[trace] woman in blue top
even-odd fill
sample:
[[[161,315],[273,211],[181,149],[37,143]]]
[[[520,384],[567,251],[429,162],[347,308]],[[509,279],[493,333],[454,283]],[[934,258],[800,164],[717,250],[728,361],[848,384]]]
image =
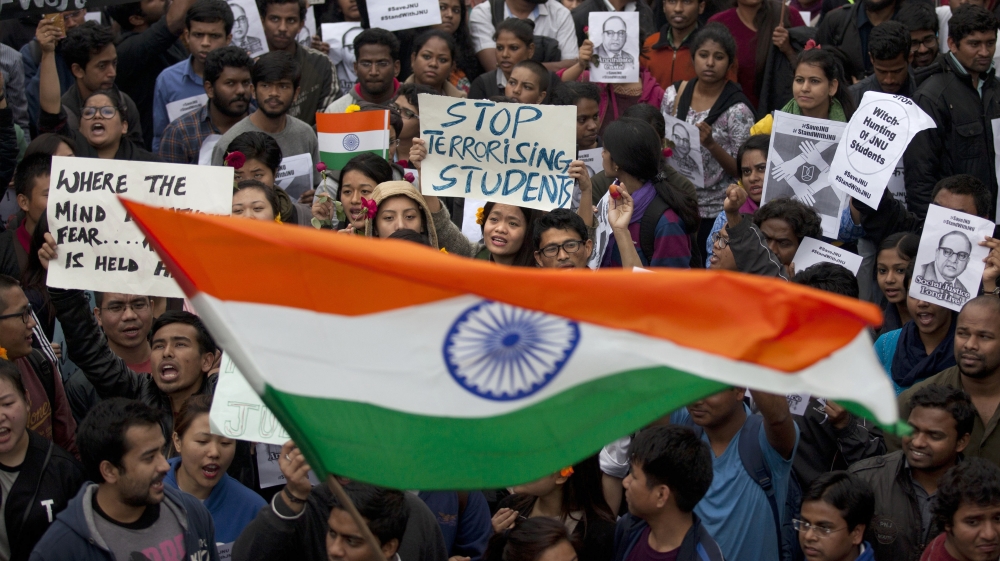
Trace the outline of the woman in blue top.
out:
[[[210,395],[197,395],[189,398],[182,407],[174,427],[173,444],[180,455],[169,460],[171,468],[165,479],[166,483],[200,499],[209,511],[215,524],[215,540],[221,544],[231,544],[267,503],[260,496],[225,473],[234,459],[236,440],[211,434],[209,424],[209,414],[212,399]]]
[[[911,319],[898,329],[884,333],[875,341],[875,350],[883,367],[891,379],[897,395],[917,383],[946,369],[956,365],[954,351],[956,316],[951,310],[935,304],[919,300],[908,295],[910,284],[913,274],[913,265],[911,261],[904,276],[904,286],[906,305]]]

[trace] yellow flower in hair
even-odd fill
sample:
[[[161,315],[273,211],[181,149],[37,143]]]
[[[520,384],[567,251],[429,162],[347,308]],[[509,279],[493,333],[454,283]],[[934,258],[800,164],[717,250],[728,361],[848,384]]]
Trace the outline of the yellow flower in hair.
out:
[[[274,222],[281,224],[283,223],[280,215],[281,214],[277,214],[274,219]]]
[[[9,360],[6,348],[0,347],[0,357],[4,360]]]
[[[352,113],[357,112],[361,110],[360,106],[356,104],[351,104],[346,108],[345,113],[349,114]]]
[[[449,252],[445,249],[447,248],[442,247],[441,249],[440,247],[440,252],[444,254],[448,254]]]
[[[484,207],[480,207],[477,209],[476,216],[476,223],[479,225],[484,225],[485,221],[484,212]]]

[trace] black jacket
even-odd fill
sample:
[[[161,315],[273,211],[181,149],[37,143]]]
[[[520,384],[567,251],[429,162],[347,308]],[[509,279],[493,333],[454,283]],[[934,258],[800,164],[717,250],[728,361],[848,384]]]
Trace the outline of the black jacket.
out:
[[[896,452],[864,460],[850,467],[849,471],[869,483],[875,494],[875,513],[870,524],[866,529],[865,538],[875,549],[875,558],[881,561],[918,561],[928,541],[928,536],[921,536],[921,516],[916,496],[903,452]]]
[[[8,106],[0,111],[0,185],[6,187],[14,176],[15,168],[18,158],[19,150],[16,132],[14,127],[13,112],[9,104]]]
[[[571,11],[578,40],[578,44],[582,44],[585,39],[587,39],[588,34],[583,31],[585,27],[589,26],[589,14],[592,12],[604,12],[609,11],[604,0],[585,0]],[[636,0],[637,11],[639,12],[640,29],[648,35],[656,32],[658,28],[655,24],[652,10],[645,0]]]
[[[862,202],[855,202],[854,206],[861,216],[861,225],[864,229],[865,233],[864,237],[872,242],[877,247],[886,237],[899,232],[911,232],[917,234],[921,232],[924,221],[913,213],[908,211],[905,205],[898,201],[886,189],[877,209],[873,210]]]
[[[850,414],[850,421],[844,429],[837,429],[829,421],[823,407],[815,398],[811,398],[804,414],[792,416],[800,428],[800,439],[794,459],[793,468],[798,479],[803,488],[807,488],[814,479],[824,473],[836,470],[845,470],[852,464],[864,459],[885,454],[886,447],[882,432],[869,421],[863,418]]]
[[[81,464],[67,452],[47,439],[29,430],[29,446],[23,463],[8,496],[2,497],[5,527],[11,548],[11,561],[24,561],[28,559],[32,550],[55,519],[56,514],[65,509],[86,479]],[[25,524],[25,513],[31,508]]]
[[[824,48],[835,47],[841,51],[846,58],[849,68],[844,69],[848,75],[861,79],[870,74],[866,69],[869,54],[864,51],[860,34],[857,24],[859,10],[865,9],[866,2],[862,0],[857,0],[853,3],[845,5],[830,11],[824,15],[817,28],[816,41]]]
[[[769,50],[763,73],[759,84],[758,107],[754,108],[758,117],[762,117],[784,107],[792,98],[792,86],[794,79],[794,69],[786,56],[776,47],[772,46]],[[796,53],[801,53],[809,40],[814,38],[816,34],[815,28],[807,26],[789,28],[789,38],[791,46]]]
[[[676,561],[723,561],[723,555],[720,548],[702,524],[698,516],[692,513],[693,523],[683,539],[676,557]],[[614,561],[626,561],[648,524],[643,520],[628,513],[618,520],[615,530],[614,539]]]
[[[964,68],[949,54],[944,57],[941,65],[942,71],[925,79],[912,99],[936,122],[937,128],[924,130],[916,135],[904,154],[906,194],[907,207],[922,219],[931,200],[933,189],[938,180],[957,174],[971,174],[985,183],[992,193],[992,202],[989,209],[989,218],[994,220],[997,197],[995,158],[991,121],[1000,117],[1000,88],[993,72],[982,75],[981,97]]]

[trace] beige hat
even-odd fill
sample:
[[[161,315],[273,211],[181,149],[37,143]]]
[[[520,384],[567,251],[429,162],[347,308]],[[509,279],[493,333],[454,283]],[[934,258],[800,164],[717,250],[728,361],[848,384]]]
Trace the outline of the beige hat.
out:
[[[437,235],[432,216],[423,197],[409,181],[390,181],[379,184],[372,193],[372,198],[379,207],[383,201],[389,198],[402,195],[413,199],[423,211],[425,222],[426,233],[433,249],[439,249]],[[369,237],[373,236],[372,220],[368,220],[366,224],[365,235]]]

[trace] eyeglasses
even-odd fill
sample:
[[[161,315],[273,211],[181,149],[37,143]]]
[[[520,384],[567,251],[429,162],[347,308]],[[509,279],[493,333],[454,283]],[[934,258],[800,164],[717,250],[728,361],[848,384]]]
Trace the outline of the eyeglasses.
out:
[[[23,311],[11,314],[0,315],[0,320],[4,320],[13,318],[18,317],[22,320],[25,325],[27,325],[32,317],[32,308],[30,303]]]
[[[362,68],[368,70],[374,65],[379,69],[385,69],[392,65],[392,61],[383,59],[383,60],[374,61],[367,60],[357,61],[357,65]]]
[[[391,103],[387,106],[392,110],[399,112],[404,118],[409,119],[419,118],[418,114],[410,109],[402,107],[395,103]]]
[[[611,31],[605,30],[603,33],[607,36],[620,38],[624,38],[628,35],[626,30],[616,31]]]
[[[825,537],[830,535],[833,533],[846,528],[832,528],[824,526],[817,526],[805,521],[794,519],[792,520],[793,528],[797,531],[804,534],[811,530],[815,530],[820,537]]]
[[[128,303],[123,303],[117,302],[101,309],[112,314],[120,314],[124,313],[126,309],[131,309],[132,311],[137,313],[146,310],[149,306],[148,302],[144,300],[138,300]]]
[[[567,254],[573,254],[579,251],[583,245],[584,242],[577,240],[569,240],[561,244],[552,244],[540,249],[540,253],[546,257],[550,258],[555,257],[559,254],[560,249],[564,250]]]
[[[927,36],[922,39],[918,40],[911,40],[910,51],[914,52],[918,51],[920,46],[922,45],[928,49],[933,49],[937,43],[938,39],[936,35],[932,34]]]
[[[729,241],[728,237],[723,237],[721,232],[717,232],[712,235],[712,240],[713,246],[718,246],[719,249],[725,249],[729,245]]]
[[[99,107],[87,106],[83,108],[82,117],[86,119],[93,119],[99,113],[103,119],[112,119],[118,112],[118,108],[111,106],[105,106]]]
[[[939,247],[938,249],[946,259],[951,259],[954,255],[960,261],[966,261],[970,258],[970,254],[966,252],[956,252],[948,248]]]

